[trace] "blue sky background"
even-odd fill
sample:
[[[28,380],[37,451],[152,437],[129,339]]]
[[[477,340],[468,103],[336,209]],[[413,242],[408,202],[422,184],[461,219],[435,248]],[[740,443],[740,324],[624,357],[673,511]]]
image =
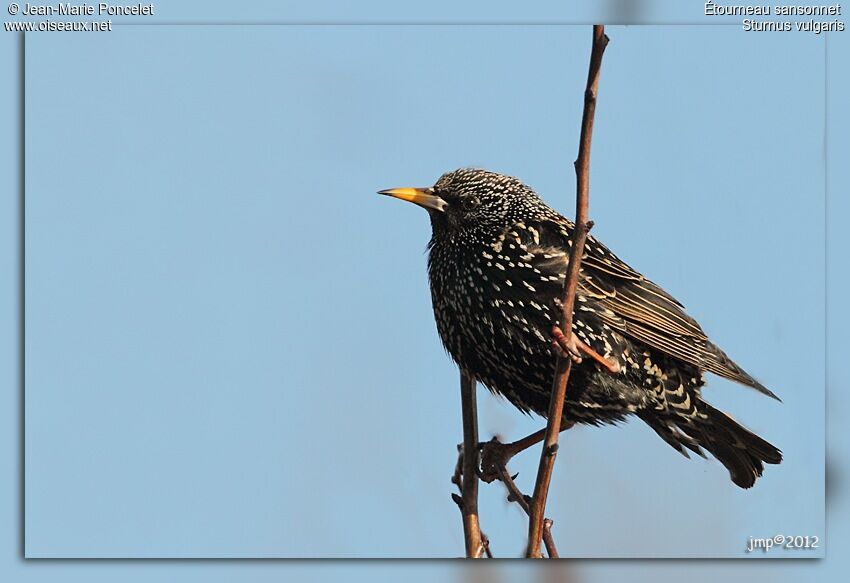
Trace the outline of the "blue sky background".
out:
[[[561,210],[571,209],[572,173],[588,32],[574,28],[406,29],[333,29],[313,29],[261,29],[122,30],[107,39],[31,36],[27,46],[28,82],[28,548],[32,554],[145,555],[316,555],[313,536],[292,536],[302,526],[322,534],[335,555],[453,556],[461,544],[447,482],[459,425],[455,372],[440,351],[430,318],[422,250],[428,233],[425,215],[371,194],[377,187],[429,182],[445,169],[470,163],[520,175]],[[820,496],[801,495],[820,485],[820,433],[822,408],[822,365],[779,370],[774,361],[816,363],[820,348],[796,339],[819,337],[822,289],[822,197],[812,197],[811,215],[797,216],[799,191],[824,191],[816,170],[822,166],[822,39],[792,35],[773,42],[725,28],[612,28],[595,139],[592,210],[597,236],[684,301],[719,343],[786,400],[780,406],[712,378],[707,396],[783,448],[789,458],[749,493],[734,491],[719,463],[682,460],[640,425],[569,433],[560,457],[553,511],[562,547],[572,555],[716,554],[739,550],[755,530],[821,529]],[[505,556],[520,552],[522,520],[494,486],[484,489],[485,526]],[[482,393],[482,430],[513,437],[540,426]],[[326,336],[314,333],[337,325],[348,347],[333,368],[316,355]],[[368,255],[334,245],[316,246],[312,233],[329,222],[338,241],[360,240]],[[800,219],[817,238],[795,258],[784,245]],[[334,399],[331,436],[318,436],[309,428],[327,399]],[[804,286],[779,275],[797,260],[811,275]],[[469,132],[447,132],[433,120],[464,120]],[[534,455],[514,465],[530,484]],[[759,265],[732,253],[746,242]],[[400,456],[415,461],[399,472],[386,461]],[[333,275],[312,259],[317,255],[343,270]],[[492,119],[511,110],[496,140]],[[706,271],[695,271],[686,253],[701,256]],[[776,316],[783,301],[799,307],[795,314]],[[695,491],[704,501],[704,511],[687,504]],[[715,63],[694,62],[710,46]],[[731,304],[745,287],[753,302]],[[692,222],[670,225],[682,213]],[[308,307],[287,311],[285,301]],[[352,451],[338,449],[340,435]]]
[[[424,266],[429,226],[424,212],[373,194],[384,186],[432,183],[443,171],[470,164],[522,176],[559,209],[572,207],[572,168],[587,59],[588,30],[580,27],[245,26],[241,27],[131,27],[107,35],[33,36],[27,43],[27,553],[31,556],[452,556],[460,543],[455,506],[446,502],[459,425],[457,375],[435,335]],[[641,423],[598,430],[582,427],[566,437],[550,512],[560,525],[559,540],[575,556],[740,556],[749,537],[768,532],[823,535],[823,170],[822,159],[823,43],[806,36],[759,38],[729,27],[611,28],[593,157],[593,213],[598,237],[682,300],[720,344],[784,398],[784,405],[712,378],[706,396],[782,447],[788,460],[750,491],[739,491],[718,463],[680,458]],[[524,538],[521,518],[496,486],[485,493],[485,524],[500,554],[517,554]],[[516,439],[542,425],[488,396],[482,399],[482,432]],[[733,62],[693,64],[693,55],[717,45],[738,56]],[[811,242],[795,250],[786,241],[802,225]],[[516,463],[529,489],[535,455]],[[351,536],[368,524],[373,533],[398,532],[394,537]],[[786,277],[788,263],[800,265],[801,278]],[[782,367],[797,358],[807,367]]]

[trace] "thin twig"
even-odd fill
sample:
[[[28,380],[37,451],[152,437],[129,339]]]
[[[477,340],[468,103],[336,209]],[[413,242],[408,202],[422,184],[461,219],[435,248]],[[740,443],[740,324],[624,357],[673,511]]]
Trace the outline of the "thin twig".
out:
[[[492,559],[493,555],[490,548],[490,543],[489,539],[483,531],[481,531],[481,546],[483,550],[483,553],[486,558]]]
[[[594,25],[592,50],[586,87],[578,157],[574,164],[577,178],[576,199],[576,219],[571,244],[569,263],[562,306],[561,329],[572,334],[573,309],[578,283],[581,259],[587,234],[592,224],[588,219],[590,149],[600,70],[603,53],[608,42],[603,25]],[[555,459],[567,385],[571,368],[571,359],[559,353],[549,406],[546,432],[530,509],[528,546],[525,556],[536,558],[541,556],[540,550],[544,529],[544,512]]]
[[[527,496],[521,492],[505,467],[501,467],[499,470],[499,478],[505,485],[508,491],[508,501],[517,503],[528,516],[529,512],[529,501]]]
[[[507,500],[510,502],[516,502],[528,516],[530,512],[529,497],[522,493],[514,481],[515,476],[511,476],[505,465],[498,468],[499,480],[503,482],[509,494]],[[544,521],[543,542],[546,547],[549,558],[559,558],[551,532],[551,526],[553,523],[551,519],[547,518]]]
[[[458,457],[452,477],[451,482],[457,486],[459,492],[463,494],[463,477],[464,455],[463,444],[458,444]],[[483,531],[479,529],[481,540],[481,544],[484,555],[488,558],[493,558],[489,543],[489,539]],[[452,498],[455,502],[463,514],[464,507],[463,499],[460,495],[452,493]]]
[[[543,531],[542,538],[548,554],[549,558],[555,559],[560,558],[555,545],[551,530],[553,523],[551,519],[545,517],[543,525]]]
[[[462,478],[459,485],[461,492],[459,499],[455,499],[459,504],[462,513],[465,544],[467,558],[480,558],[485,552],[489,552],[489,545],[483,545],[478,513],[478,442],[476,388],[476,378],[465,371],[461,370],[461,397],[463,426],[462,471]]]

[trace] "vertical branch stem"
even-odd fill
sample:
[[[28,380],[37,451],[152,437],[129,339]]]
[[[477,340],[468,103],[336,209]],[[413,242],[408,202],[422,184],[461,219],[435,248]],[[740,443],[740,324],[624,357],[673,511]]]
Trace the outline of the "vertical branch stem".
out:
[[[603,25],[594,25],[592,50],[585,95],[578,157],[574,163],[576,174],[576,219],[572,239],[561,321],[561,328],[567,336],[572,333],[573,310],[578,283],[581,259],[587,234],[593,224],[588,219],[590,150],[600,70],[603,53],[608,42]],[[528,547],[525,556],[535,558],[541,556],[540,548],[544,529],[544,512],[556,454],[567,385],[571,368],[571,359],[559,354],[549,405],[546,433],[542,450],[534,492],[530,506]]]
[[[461,506],[466,552],[466,558],[481,558],[484,551],[478,513],[478,475],[477,471],[478,451],[477,407],[476,398],[476,379],[470,374],[461,369],[461,395],[463,430],[463,462],[461,488]]]

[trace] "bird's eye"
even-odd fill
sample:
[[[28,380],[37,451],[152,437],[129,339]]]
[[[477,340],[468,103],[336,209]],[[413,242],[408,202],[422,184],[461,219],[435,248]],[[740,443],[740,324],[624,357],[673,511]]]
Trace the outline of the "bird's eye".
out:
[[[468,211],[473,210],[480,205],[480,200],[474,196],[464,197],[462,204],[464,210]]]

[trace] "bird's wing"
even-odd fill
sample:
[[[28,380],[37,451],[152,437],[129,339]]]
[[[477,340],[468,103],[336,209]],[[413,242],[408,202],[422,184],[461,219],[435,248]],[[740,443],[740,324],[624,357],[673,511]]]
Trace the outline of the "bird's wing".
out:
[[[633,269],[594,238],[588,235],[582,260],[579,295],[593,297],[602,309],[596,310],[599,318],[613,328],[662,352],[703,369],[751,387],[772,397],[777,397],[737,365],[721,350],[710,341],[697,322],[685,313],[683,305],[657,285]],[[560,243],[562,249],[568,249],[573,224],[565,220],[547,221],[534,228],[549,235],[540,238],[544,250]],[[543,259],[539,262],[548,270],[555,267]],[[566,270],[566,259],[561,259],[560,269]]]

